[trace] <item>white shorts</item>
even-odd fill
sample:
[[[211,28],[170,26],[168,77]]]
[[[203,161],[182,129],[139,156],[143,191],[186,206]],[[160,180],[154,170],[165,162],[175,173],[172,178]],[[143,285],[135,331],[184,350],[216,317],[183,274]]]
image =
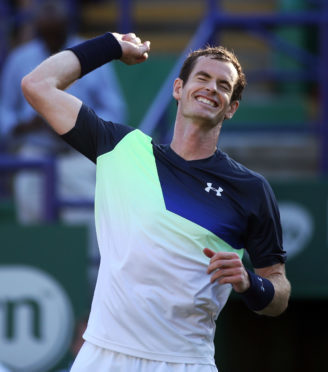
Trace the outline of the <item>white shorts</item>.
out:
[[[191,364],[171,363],[156,361],[135,357],[105,349],[99,347],[85,341],[71,368],[71,372],[153,372],[218,372],[217,368],[211,365]]]

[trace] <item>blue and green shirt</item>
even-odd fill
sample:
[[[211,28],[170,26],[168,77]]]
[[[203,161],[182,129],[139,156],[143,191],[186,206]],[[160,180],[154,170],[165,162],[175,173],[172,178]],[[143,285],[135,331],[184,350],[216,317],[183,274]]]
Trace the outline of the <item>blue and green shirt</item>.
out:
[[[286,255],[282,247],[282,235],[278,208],[273,192],[265,178],[241,165],[219,150],[208,159],[185,161],[167,145],[155,144],[149,136],[134,128],[101,120],[89,107],[83,105],[74,128],[62,137],[97,165],[95,208],[96,229],[101,258],[99,272],[88,327],[84,336],[86,340],[102,347],[138,357],[170,362],[214,364],[214,346],[215,322],[231,291],[231,285],[226,284],[210,283],[210,277],[206,272],[209,260],[202,251],[206,247],[216,251],[236,252],[241,258],[246,250],[254,267],[261,268],[285,261]]]

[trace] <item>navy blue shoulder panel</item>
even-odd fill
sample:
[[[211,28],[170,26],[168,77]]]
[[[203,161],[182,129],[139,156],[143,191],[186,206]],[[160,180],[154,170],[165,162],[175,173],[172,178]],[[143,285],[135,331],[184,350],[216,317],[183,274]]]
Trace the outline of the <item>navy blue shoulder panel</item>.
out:
[[[251,171],[237,162],[221,151],[217,150],[215,154],[207,159],[192,161],[186,161],[178,155],[167,145],[153,145],[153,148],[159,177],[166,207],[170,211],[179,215],[209,230],[236,249],[246,248],[249,254],[254,267],[263,267],[285,261],[286,255],[282,248],[281,230],[279,213],[274,195],[267,181],[260,175]]]
[[[127,134],[136,129],[120,124],[115,124],[109,121],[106,121],[97,116],[95,112],[87,106],[83,104],[79,112],[75,126],[67,133],[61,136],[65,141],[88,158],[95,163],[98,156],[99,156],[114,149],[117,143]]]

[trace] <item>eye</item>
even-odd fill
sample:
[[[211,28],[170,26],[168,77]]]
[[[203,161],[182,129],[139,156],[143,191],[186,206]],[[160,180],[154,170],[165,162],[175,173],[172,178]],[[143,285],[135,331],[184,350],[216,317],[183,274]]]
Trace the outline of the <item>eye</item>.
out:
[[[229,92],[231,91],[231,89],[229,85],[225,84],[221,84],[221,87],[224,91]]]

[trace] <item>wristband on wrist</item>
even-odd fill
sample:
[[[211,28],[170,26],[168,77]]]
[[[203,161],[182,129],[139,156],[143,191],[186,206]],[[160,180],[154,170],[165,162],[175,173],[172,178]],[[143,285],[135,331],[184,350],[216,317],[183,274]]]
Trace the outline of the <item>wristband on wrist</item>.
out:
[[[249,309],[253,311],[259,311],[265,308],[272,300],[275,292],[274,287],[270,280],[257,275],[253,272],[247,269],[250,282],[250,287],[244,292],[240,294],[242,299],[246,304]]]
[[[82,43],[72,47],[65,49],[71,51],[76,55],[79,60],[81,67],[81,77],[101,66],[109,62],[114,59],[120,59],[122,55],[122,50],[121,46],[117,40],[112,34],[108,32],[108,33],[86,41]]]

